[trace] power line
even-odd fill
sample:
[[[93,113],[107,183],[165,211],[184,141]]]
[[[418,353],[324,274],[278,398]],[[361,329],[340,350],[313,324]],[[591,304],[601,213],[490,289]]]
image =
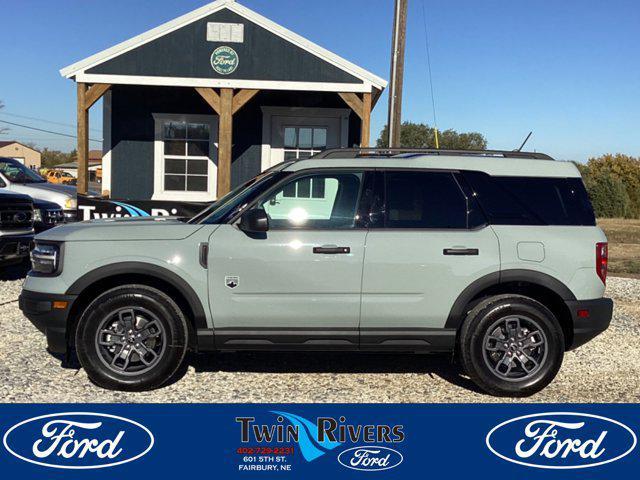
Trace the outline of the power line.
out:
[[[50,124],[54,125],[63,126],[71,128],[76,128],[76,125],[68,124],[66,123],[43,119],[41,118],[22,115],[6,112],[1,112],[0,110],[0,115],[6,115],[12,117],[36,121]],[[100,132],[100,129],[90,128],[91,131]]]
[[[4,120],[0,120],[0,123],[3,123],[19,127],[28,129],[42,132],[65,137],[77,139],[77,136],[69,134],[42,129],[35,127],[20,124]],[[90,139],[90,141],[102,143],[102,140]]]
[[[430,57],[430,51],[427,26],[425,0],[422,0],[422,6],[423,20],[425,35],[425,44],[427,60],[429,82],[431,98],[432,105],[435,134],[436,148],[439,148],[438,133],[436,111],[434,91],[433,85],[431,64]]]

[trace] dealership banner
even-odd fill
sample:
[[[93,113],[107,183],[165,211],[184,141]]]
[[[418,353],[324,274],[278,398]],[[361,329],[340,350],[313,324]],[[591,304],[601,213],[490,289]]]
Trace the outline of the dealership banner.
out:
[[[191,217],[195,215],[206,207],[209,203],[197,202],[165,201],[155,200],[127,200],[107,199],[82,195],[78,195],[78,220],[133,217],[166,216]]]
[[[7,404],[0,406],[0,427],[3,444],[0,455],[3,478],[110,478],[167,478],[199,474],[199,478],[290,478],[294,479],[359,478],[541,478],[580,478],[603,479],[636,477],[640,464],[637,436],[640,429],[640,405],[526,404],[468,405],[241,404],[227,405],[71,404],[41,405]]]

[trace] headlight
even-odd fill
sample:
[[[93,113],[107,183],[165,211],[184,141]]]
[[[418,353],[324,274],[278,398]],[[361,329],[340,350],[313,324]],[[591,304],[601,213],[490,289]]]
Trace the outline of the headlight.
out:
[[[50,244],[44,244],[36,243],[35,247],[31,252],[32,271],[40,273],[52,275],[58,273],[59,273],[60,259],[60,248],[58,245]]]
[[[41,209],[34,209],[34,221],[37,222],[42,222],[43,218],[42,211]]]
[[[65,209],[76,209],[77,207],[77,199],[75,198],[70,198],[65,201]]]

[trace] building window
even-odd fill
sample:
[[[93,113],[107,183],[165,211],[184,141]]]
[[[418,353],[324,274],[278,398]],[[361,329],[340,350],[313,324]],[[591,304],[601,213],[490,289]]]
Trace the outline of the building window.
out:
[[[210,128],[209,124],[166,121],[163,126],[164,162],[164,191],[183,191],[204,192],[208,191],[208,167],[210,155]]]
[[[286,126],[284,129],[284,161],[291,160],[308,158],[313,155],[325,149],[327,145],[327,128],[323,127],[302,127]]]
[[[213,141],[217,136],[214,116],[154,114],[156,121],[155,178],[154,199],[207,201],[215,198],[216,185],[215,146]]]

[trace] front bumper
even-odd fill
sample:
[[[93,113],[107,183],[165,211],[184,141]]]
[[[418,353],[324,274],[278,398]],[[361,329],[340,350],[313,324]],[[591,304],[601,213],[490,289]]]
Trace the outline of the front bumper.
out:
[[[0,261],[10,261],[16,259],[23,258],[29,255],[34,238],[33,234],[27,234],[25,235],[18,235],[4,236],[0,237]]]
[[[584,344],[603,332],[608,328],[612,318],[613,310],[613,301],[608,298],[601,298],[599,299],[587,300],[565,301],[571,313],[573,324],[573,340],[567,349],[574,349]]]
[[[27,318],[42,332],[46,334],[48,350],[53,353],[66,354],[68,342],[67,339],[69,315],[74,301],[78,297],[74,295],[64,295],[52,294],[23,290],[19,298],[19,307]],[[54,306],[54,302],[62,302],[66,302],[66,307],[62,309],[59,303]]]

